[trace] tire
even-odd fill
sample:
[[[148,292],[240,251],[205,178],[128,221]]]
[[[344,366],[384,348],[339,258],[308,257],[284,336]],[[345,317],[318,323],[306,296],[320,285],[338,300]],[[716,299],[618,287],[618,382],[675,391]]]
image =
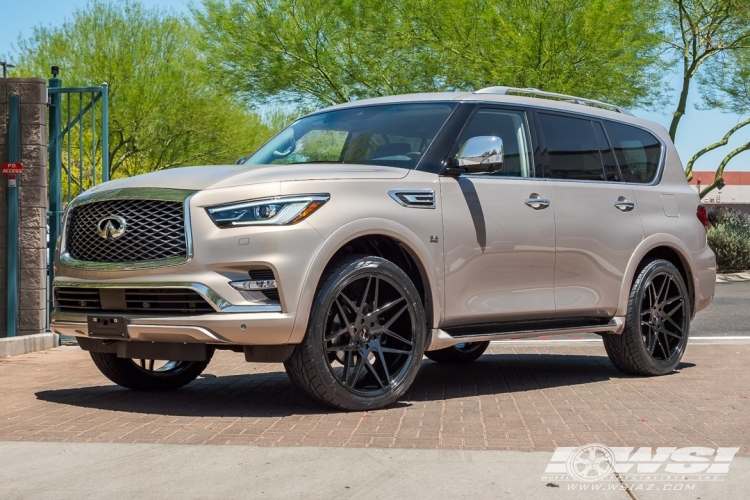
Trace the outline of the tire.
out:
[[[103,375],[116,384],[129,389],[141,391],[168,391],[177,389],[188,384],[197,378],[207,367],[213,354],[213,350],[209,349],[208,359],[200,362],[192,361],[167,361],[161,366],[153,360],[138,360],[126,358],[120,358],[114,353],[90,352],[92,359]]]
[[[425,356],[429,359],[439,363],[450,364],[461,364],[473,362],[481,356],[486,350],[490,344],[489,340],[484,342],[472,342],[459,344],[442,349],[425,352]]]
[[[627,374],[653,376],[671,373],[677,366],[683,357],[689,337],[690,315],[691,307],[689,294],[683,278],[677,268],[671,262],[659,259],[648,262],[637,275],[631,289],[623,334],[603,334],[604,345],[609,358],[616,368]]]
[[[354,411],[363,411],[381,408],[393,403],[406,393],[417,375],[426,344],[426,321],[421,299],[416,288],[404,271],[390,261],[377,257],[356,256],[347,258],[333,265],[324,275],[316,293],[306,334],[284,365],[291,380],[304,394],[317,403],[336,409]]]

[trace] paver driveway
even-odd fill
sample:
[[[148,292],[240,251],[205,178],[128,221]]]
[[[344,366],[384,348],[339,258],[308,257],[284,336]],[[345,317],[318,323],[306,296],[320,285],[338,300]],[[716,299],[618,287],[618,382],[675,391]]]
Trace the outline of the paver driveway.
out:
[[[391,408],[364,413],[344,413],[325,410],[306,400],[292,385],[279,364],[247,364],[240,355],[218,351],[202,378],[182,389],[171,393],[139,393],[118,388],[99,374],[87,354],[76,347],[64,347],[0,360],[0,440],[51,441],[246,444],[269,446],[353,446],[529,450],[553,450],[558,446],[576,446],[599,441],[610,446],[740,446],[740,455],[750,455],[750,344],[691,345],[677,373],[655,379],[624,376],[612,367],[600,343],[556,344],[493,344],[487,354],[471,365],[447,366],[425,361],[415,384],[405,399]]]

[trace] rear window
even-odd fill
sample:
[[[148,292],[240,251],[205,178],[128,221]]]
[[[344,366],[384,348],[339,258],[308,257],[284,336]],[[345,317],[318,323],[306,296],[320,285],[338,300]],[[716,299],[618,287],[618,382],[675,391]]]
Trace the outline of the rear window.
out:
[[[642,129],[620,123],[605,121],[604,125],[615,153],[624,182],[649,183],[653,181],[656,176],[661,156],[661,144],[654,136]]]
[[[562,179],[600,181],[605,180],[604,170],[597,140],[590,120],[550,114],[540,113],[539,116],[544,135],[549,163],[546,176],[555,179]]]

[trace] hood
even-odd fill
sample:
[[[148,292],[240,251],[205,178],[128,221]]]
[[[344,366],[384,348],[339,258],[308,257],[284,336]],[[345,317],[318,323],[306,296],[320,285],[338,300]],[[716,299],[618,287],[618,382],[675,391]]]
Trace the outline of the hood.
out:
[[[393,167],[369,165],[335,164],[319,164],[278,165],[246,165],[183,167],[160,171],[112,181],[92,188],[89,192],[103,191],[112,189],[157,187],[193,190],[202,190],[233,187],[251,184],[311,180],[361,179],[398,179],[406,176],[410,170]]]

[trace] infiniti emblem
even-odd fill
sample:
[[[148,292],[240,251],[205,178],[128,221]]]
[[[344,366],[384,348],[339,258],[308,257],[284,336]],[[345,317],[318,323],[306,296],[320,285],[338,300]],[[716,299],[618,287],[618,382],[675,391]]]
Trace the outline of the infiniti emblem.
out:
[[[108,216],[99,221],[97,228],[97,232],[99,236],[109,241],[111,241],[118,238],[124,234],[126,227],[126,223],[125,219],[119,216]]]

